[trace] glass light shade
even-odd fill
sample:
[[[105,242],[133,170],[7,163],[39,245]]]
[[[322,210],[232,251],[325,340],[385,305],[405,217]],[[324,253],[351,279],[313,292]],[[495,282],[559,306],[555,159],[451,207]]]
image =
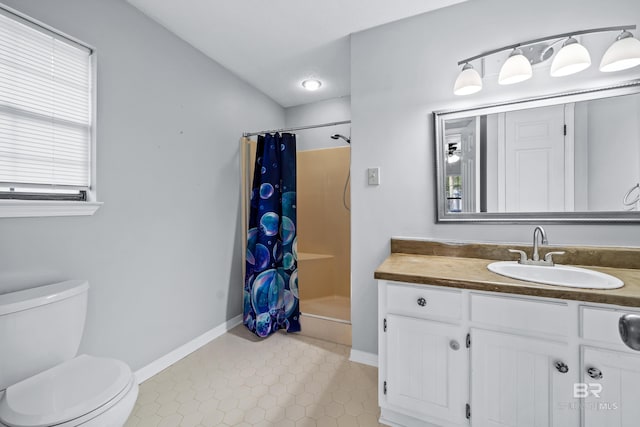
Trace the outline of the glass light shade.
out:
[[[482,79],[480,75],[473,67],[473,66],[468,63],[464,65],[463,69],[456,79],[454,87],[454,94],[462,96],[471,94],[476,93],[481,90],[483,86]]]
[[[619,35],[615,42],[607,49],[601,61],[599,69],[603,72],[611,72],[625,70],[640,65],[640,40],[633,37],[631,33],[626,31]]]
[[[500,70],[498,82],[502,85],[506,85],[518,83],[530,79],[533,73],[531,64],[527,58],[522,53],[521,49],[514,49],[514,50],[505,62]]]
[[[552,63],[550,73],[551,76],[556,77],[565,76],[577,73],[586,69],[591,65],[591,60],[590,55],[587,49],[573,38],[569,38],[563,45],[561,49],[556,55]]]
[[[309,91],[313,91],[318,90],[321,86],[322,85],[321,81],[320,81],[316,79],[307,79],[309,80],[304,80],[302,83],[303,88],[304,88]]]

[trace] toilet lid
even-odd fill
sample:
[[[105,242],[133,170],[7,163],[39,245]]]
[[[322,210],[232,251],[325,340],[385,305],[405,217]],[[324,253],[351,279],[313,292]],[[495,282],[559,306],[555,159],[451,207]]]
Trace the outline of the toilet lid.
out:
[[[13,427],[36,427],[56,425],[81,416],[93,411],[113,398],[128,385],[132,377],[131,369],[123,362],[117,360],[81,355],[9,387],[0,401],[0,422]]]

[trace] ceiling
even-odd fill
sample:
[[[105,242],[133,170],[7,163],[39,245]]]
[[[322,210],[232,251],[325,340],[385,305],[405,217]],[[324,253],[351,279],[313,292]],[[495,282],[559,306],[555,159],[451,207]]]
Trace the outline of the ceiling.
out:
[[[461,2],[466,0],[269,0],[127,0],[132,5],[285,107],[350,95],[350,51],[349,34],[373,27]],[[314,92],[305,91],[299,84],[306,78],[317,78],[323,82],[322,88]]]

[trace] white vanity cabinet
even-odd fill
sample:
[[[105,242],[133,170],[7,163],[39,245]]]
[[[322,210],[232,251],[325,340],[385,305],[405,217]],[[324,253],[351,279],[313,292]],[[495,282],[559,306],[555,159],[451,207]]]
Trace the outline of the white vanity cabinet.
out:
[[[640,425],[640,355],[633,355],[623,352],[597,348],[585,347],[582,349],[583,363],[583,375],[582,382],[586,385],[585,390],[587,396],[584,400],[583,411],[584,427],[621,426],[630,427]]]
[[[579,363],[577,353],[572,351],[569,345],[571,310],[567,302],[484,293],[470,292],[469,326],[471,331],[471,402],[473,426],[544,426],[565,427],[578,425],[579,413],[573,394],[573,384],[579,381]]]
[[[583,423],[585,427],[619,426],[640,426],[640,351],[634,351],[625,346],[619,337],[618,328],[618,321],[624,314],[637,312],[626,310],[580,306],[580,332],[584,345],[581,346],[581,381],[585,386],[582,394],[586,394],[582,407]]]
[[[631,350],[622,342],[618,330],[618,319],[626,313],[640,313],[638,309],[544,298],[379,280],[379,399],[382,423],[392,426],[430,427],[436,426],[511,427],[640,427],[640,351]]]
[[[445,420],[463,420],[467,379],[466,368],[468,361],[464,341],[464,336],[456,326],[398,315],[390,314],[387,317],[387,352],[386,399],[389,404],[420,416],[430,416]]]
[[[569,368],[569,348],[566,344],[540,339],[496,332],[480,330],[472,330],[472,340],[473,344],[471,372],[472,402],[473,413],[472,426],[553,426],[558,427],[575,426],[579,415],[576,409],[570,409],[572,403],[573,385],[576,381],[576,376],[572,371],[577,371],[577,367]]]
[[[466,418],[466,408],[469,390],[468,385],[469,354],[466,344],[467,331],[460,324],[462,316],[462,293],[458,291],[388,282],[382,282],[379,289],[380,323],[381,331],[379,343],[379,400],[390,419],[382,419],[390,425],[417,426],[453,426],[468,425]]]

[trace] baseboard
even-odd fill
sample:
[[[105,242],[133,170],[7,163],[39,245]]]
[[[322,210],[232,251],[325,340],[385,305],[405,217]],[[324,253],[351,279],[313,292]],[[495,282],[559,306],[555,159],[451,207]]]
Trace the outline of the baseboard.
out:
[[[239,315],[208,331],[147,365],[135,372],[136,379],[139,384],[160,372],[208,343],[222,335],[242,322],[242,315]]]
[[[350,356],[350,361],[351,361],[371,366],[378,367],[378,355],[376,354],[366,352],[358,350],[351,349]]]

